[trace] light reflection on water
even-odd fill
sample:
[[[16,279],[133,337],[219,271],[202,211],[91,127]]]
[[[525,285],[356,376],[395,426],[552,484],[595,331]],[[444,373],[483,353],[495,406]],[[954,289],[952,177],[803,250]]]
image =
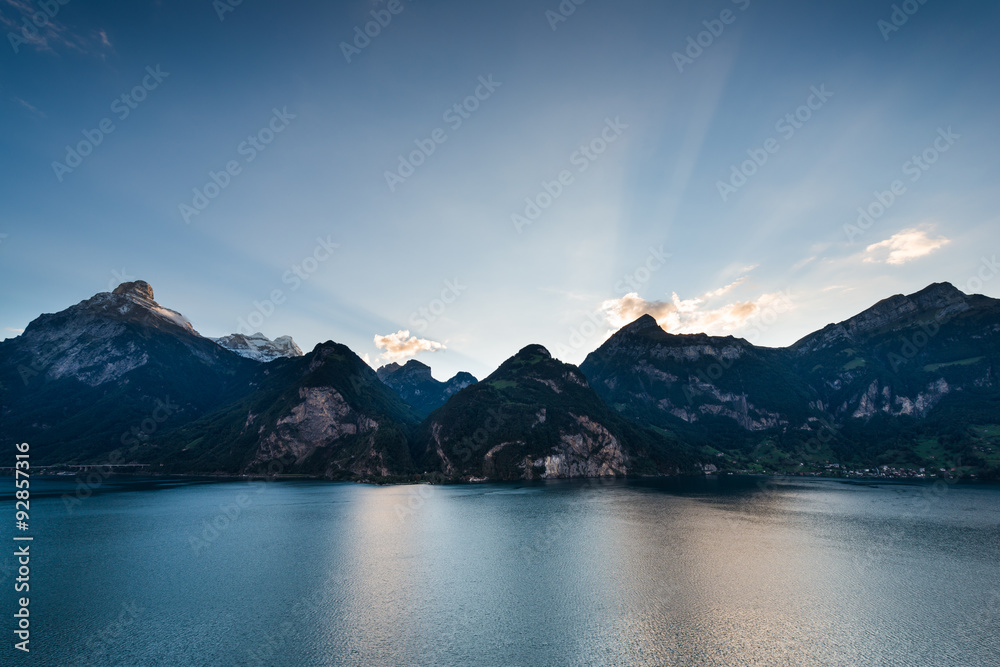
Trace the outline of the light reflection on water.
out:
[[[153,490],[134,484],[92,497],[67,516],[55,485],[50,498],[38,498],[33,516],[39,517],[33,607],[37,664],[473,665],[999,665],[1000,491],[997,487],[850,484],[827,480],[694,480],[683,482],[568,482],[515,485],[384,487],[318,483],[212,484]],[[125,603],[142,609],[134,624],[114,626]],[[191,537],[211,537],[196,551]],[[8,644],[0,650],[5,665],[13,650]]]

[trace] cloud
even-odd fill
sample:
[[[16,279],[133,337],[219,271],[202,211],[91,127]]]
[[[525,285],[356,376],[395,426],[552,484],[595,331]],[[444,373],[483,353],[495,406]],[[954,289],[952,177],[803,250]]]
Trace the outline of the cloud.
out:
[[[750,299],[713,305],[712,301],[727,294],[745,282],[748,277],[743,277],[733,283],[691,299],[681,299],[675,292],[669,301],[647,300],[634,293],[630,293],[621,298],[604,301],[599,308],[614,331],[646,314],[651,315],[661,327],[672,333],[707,333],[715,335],[726,335],[745,328],[766,311],[785,312],[792,308],[791,299],[784,293],[765,293]]]
[[[791,270],[794,272],[799,270],[803,268],[811,263],[817,259],[816,255],[805,258],[794,264]]]
[[[394,333],[381,336],[376,334],[374,341],[377,348],[384,352],[379,358],[386,363],[396,362],[416,355],[421,352],[427,351],[431,352],[446,349],[445,345],[431,340],[421,339],[410,335],[410,330],[401,330]]]
[[[950,240],[944,237],[930,238],[928,234],[932,226],[925,226],[921,228],[906,229],[884,241],[870,245],[866,248],[864,261],[869,263],[884,262],[891,265],[901,265],[930,254],[948,244]]]
[[[74,50],[84,54],[93,55],[104,58],[107,51],[115,51],[104,30],[92,31],[85,35],[73,31],[55,19],[63,3],[56,4],[54,12],[40,11],[25,0],[0,0],[0,5],[10,8],[15,18],[9,17],[6,12],[0,14],[0,31],[7,33],[8,38],[16,53],[22,48],[30,47],[40,51],[55,53],[53,46]]]
[[[729,284],[716,290],[707,293],[703,298],[714,298],[722,296],[744,283],[750,276],[744,276]]]
[[[19,97],[15,96],[12,99],[19,104],[34,114],[44,118],[47,117],[45,113],[41,111],[33,105]]]
[[[19,334],[20,334],[24,333],[24,329],[5,327],[5,330]]]

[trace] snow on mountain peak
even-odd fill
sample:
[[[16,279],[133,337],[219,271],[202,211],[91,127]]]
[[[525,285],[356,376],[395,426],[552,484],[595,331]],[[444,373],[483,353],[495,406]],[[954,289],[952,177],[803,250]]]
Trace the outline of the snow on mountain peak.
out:
[[[213,339],[220,346],[246,358],[262,362],[269,362],[279,358],[303,356],[303,353],[290,336],[281,336],[272,341],[259,332],[249,335],[237,333]]]
[[[155,301],[152,287],[146,281],[123,282],[113,290],[112,294],[126,297],[129,301],[142,307],[159,317],[193,333],[197,333],[190,321],[178,312],[162,307]]]

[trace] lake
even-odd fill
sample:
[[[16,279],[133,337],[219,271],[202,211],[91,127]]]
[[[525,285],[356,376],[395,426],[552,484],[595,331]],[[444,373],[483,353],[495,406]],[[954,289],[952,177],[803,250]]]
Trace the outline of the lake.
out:
[[[1000,486],[970,484],[869,482],[795,478],[583,481],[459,486],[372,486],[299,481],[218,482],[163,480],[106,480],[88,497],[76,497],[73,478],[32,480],[31,658],[13,649],[15,560],[9,547],[0,558],[6,640],[0,650],[1,664],[68,665],[714,665],[827,665],[1000,666]],[[3,498],[11,510],[0,537],[13,545],[13,479],[6,478]]]

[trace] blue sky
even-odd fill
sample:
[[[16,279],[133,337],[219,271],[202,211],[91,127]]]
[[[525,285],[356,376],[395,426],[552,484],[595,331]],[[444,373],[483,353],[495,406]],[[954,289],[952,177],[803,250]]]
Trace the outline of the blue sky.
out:
[[[329,338],[348,345],[376,365],[416,354],[442,379],[461,369],[483,376],[525,344],[539,342],[564,359],[577,364],[615,328],[648,311],[669,331],[740,335],[760,344],[782,346],[892,294],[913,292],[937,280],[1000,298],[998,218],[1000,9],[994,2],[911,1],[895,15],[892,2],[626,1],[546,2],[465,3],[428,0],[385,2],[130,2],[0,0],[0,101],[4,206],[0,212],[0,330],[9,338],[42,312],[55,312],[128,279],[146,279],[162,305],[183,312],[203,335],[220,336],[247,324],[271,337],[289,334],[306,350]],[[33,14],[43,26],[25,33],[24,19]],[[66,151],[83,143],[80,161]]]

